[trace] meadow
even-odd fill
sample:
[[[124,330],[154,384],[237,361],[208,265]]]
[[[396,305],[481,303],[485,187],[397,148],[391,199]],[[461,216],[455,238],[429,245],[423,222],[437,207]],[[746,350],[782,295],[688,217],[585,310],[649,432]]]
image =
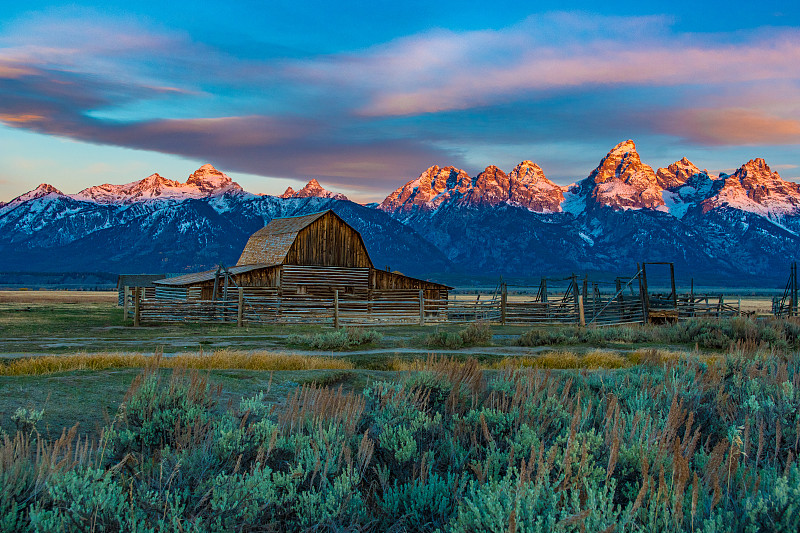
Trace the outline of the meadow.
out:
[[[510,328],[485,324],[345,330],[310,327],[159,326],[134,329],[123,324],[121,312],[108,302],[7,302],[0,303],[0,507],[0,531],[96,530],[101,531],[745,531],[797,531],[800,526],[800,473],[797,466],[800,438],[800,322],[738,319],[613,328]]]

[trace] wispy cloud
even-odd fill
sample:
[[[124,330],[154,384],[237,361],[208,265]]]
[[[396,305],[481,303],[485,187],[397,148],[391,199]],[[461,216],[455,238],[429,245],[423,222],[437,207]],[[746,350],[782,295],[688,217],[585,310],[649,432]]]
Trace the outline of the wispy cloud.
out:
[[[358,110],[367,116],[412,115],[486,106],[544,94],[549,91],[579,87],[620,86],[664,86],[726,84],[743,84],[767,80],[796,80],[800,75],[794,65],[800,64],[800,32],[793,30],[745,36],[744,42],[734,42],[719,35],[703,36],[676,33],[666,34],[665,20],[658,18],[567,17],[558,14],[528,19],[522,23],[502,30],[462,32],[438,30],[377,46],[355,54],[318,58],[296,66],[296,74],[316,83],[329,83],[345,87],[357,80],[364,81],[368,101]],[[549,29],[539,33],[540,24]],[[626,32],[634,25],[638,31]]]
[[[6,26],[0,37],[0,122],[8,126],[94,143],[116,145],[214,161],[231,170],[290,178],[321,177],[331,184],[384,190],[434,164],[464,164],[467,146],[482,154],[507,153],[510,145],[600,141],[609,142],[638,135],[667,136],[677,141],[712,146],[800,144],[800,70],[800,30],[744,31],[735,35],[682,33],[669,17],[614,17],[575,13],[546,13],[497,30],[457,31],[440,28],[339,54],[259,58],[256,53],[237,57],[202,41],[202,34],[192,35],[127,18],[78,14],[34,16]],[[538,154],[524,153],[519,158],[538,158]]]
[[[688,109],[673,112],[663,116],[659,124],[663,132],[686,139],[687,141],[704,145],[755,145],[800,144],[800,120],[767,115],[754,110],[722,108],[718,109]]]

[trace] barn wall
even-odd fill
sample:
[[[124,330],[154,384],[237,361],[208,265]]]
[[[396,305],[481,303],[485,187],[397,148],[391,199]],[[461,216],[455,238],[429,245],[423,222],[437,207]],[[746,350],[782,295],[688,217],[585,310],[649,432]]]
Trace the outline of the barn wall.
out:
[[[368,298],[369,282],[369,268],[361,268],[328,267],[312,266],[282,265],[281,280],[280,279],[281,292],[284,296],[303,295],[309,295],[325,297],[331,297],[335,289],[339,291],[340,297],[351,299],[364,299]]]
[[[434,299],[447,299],[448,295],[448,288],[444,285],[408,277],[397,273],[374,269],[370,273],[370,287],[375,290],[417,289],[415,290],[423,289],[425,298]]]
[[[231,276],[233,283],[229,287],[229,298],[231,290],[236,291],[238,286],[247,287],[276,287],[280,276],[280,267],[268,267],[238,274]],[[200,298],[204,300],[211,300],[213,295],[214,280],[209,280],[188,285],[185,287],[198,287],[202,290]],[[218,288],[218,297],[222,296],[224,289],[224,276],[220,276]]]
[[[284,264],[291,265],[325,266],[334,267],[367,268],[372,266],[367,250],[358,232],[332,213],[327,213],[301,230],[287,253]]]

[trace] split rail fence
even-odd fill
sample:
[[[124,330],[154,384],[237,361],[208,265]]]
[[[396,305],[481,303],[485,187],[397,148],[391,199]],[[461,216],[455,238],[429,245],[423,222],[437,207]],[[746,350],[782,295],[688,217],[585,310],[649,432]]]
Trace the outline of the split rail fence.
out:
[[[234,288],[218,300],[201,300],[199,291],[175,288],[125,288],[125,316],[133,318],[134,324],[169,322],[217,322],[271,324],[311,323],[334,326],[424,325],[484,321],[497,324],[522,325],[574,324],[579,325],[611,325],[645,323],[648,319],[648,313],[664,307],[672,309],[670,316],[675,319],[695,317],[725,317],[739,315],[739,306],[706,296],[670,295],[669,301],[655,295],[645,298],[631,290],[631,294],[624,294],[631,284],[616,283],[620,288],[615,293],[602,295],[599,291],[580,290],[579,285],[574,279],[565,291],[556,295],[542,291],[531,301],[509,301],[507,287],[502,285],[493,297],[487,300],[441,299],[425,298],[422,290],[372,290],[366,300],[336,291],[330,298],[301,295],[283,295],[275,288]]]

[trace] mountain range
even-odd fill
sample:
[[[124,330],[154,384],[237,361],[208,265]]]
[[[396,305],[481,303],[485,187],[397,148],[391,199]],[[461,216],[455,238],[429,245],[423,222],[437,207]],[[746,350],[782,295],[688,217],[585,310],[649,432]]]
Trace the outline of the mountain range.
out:
[[[68,196],[46,183],[0,207],[0,270],[36,271],[189,272],[234,263],[248,236],[272,219],[331,208],[361,232],[375,264],[418,276],[514,276],[531,278],[575,272],[631,273],[639,261],[671,261],[682,273],[715,282],[759,285],[785,280],[789,262],[800,259],[800,184],[784,180],[761,159],[750,160],[732,174],[711,175],[685,158],[657,171],[641,161],[633,140],[617,144],[585,178],[569,186],[556,185],[533,161],[522,161],[508,173],[492,165],[473,177],[453,166],[432,166],[387,196],[380,204],[359,205],[323,188],[314,178],[300,191],[289,190],[277,197],[249,193],[211,165],[203,165],[183,183],[155,175],[123,185],[98,185]]]

